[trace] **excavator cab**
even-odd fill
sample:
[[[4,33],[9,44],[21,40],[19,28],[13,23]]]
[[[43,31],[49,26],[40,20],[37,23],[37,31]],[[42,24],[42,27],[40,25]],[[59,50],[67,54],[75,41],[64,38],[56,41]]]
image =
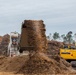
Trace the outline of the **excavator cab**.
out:
[[[64,44],[63,48],[60,49],[60,56],[66,60],[69,61],[76,60],[76,46],[73,46],[69,45],[71,46],[65,45]]]

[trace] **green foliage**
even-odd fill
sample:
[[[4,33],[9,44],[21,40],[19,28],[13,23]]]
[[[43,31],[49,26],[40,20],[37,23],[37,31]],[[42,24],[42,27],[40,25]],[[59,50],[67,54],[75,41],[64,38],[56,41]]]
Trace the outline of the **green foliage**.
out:
[[[63,38],[63,42],[66,43],[70,43],[68,44],[73,43],[74,43],[74,41],[72,37],[74,36],[72,36],[73,32],[71,31],[69,31],[66,35],[64,34],[60,36]]]
[[[49,33],[49,35],[47,37],[48,40],[51,40],[51,33]]]
[[[47,39],[50,40],[50,38],[51,37],[47,36]]]
[[[69,42],[69,45],[73,39],[72,38],[72,31],[69,31],[66,36],[67,37],[67,41]]]
[[[52,37],[54,41],[55,40],[62,38],[64,43],[75,44],[76,44],[76,32],[73,36],[73,32],[71,31],[70,31],[66,34],[62,34],[60,37],[59,33],[55,32],[53,35],[53,37],[51,33],[50,32],[49,36],[46,37],[50,40]]]
[[[59,38],[60,38],[59,33],[55,32],[53,35],[53,39],[55,40]]]
[[[64,33],[63,35],[60,36],[64,39],[65,35]]]

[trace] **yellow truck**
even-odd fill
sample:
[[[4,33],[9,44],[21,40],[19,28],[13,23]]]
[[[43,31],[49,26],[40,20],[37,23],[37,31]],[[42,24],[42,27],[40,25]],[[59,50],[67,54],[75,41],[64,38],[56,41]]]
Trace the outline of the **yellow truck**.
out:
[[[64,46],[64,47],[60,49],[60,56],[66,60],[70,62],[70,61],[75,60],[76,60],[76,46]]]

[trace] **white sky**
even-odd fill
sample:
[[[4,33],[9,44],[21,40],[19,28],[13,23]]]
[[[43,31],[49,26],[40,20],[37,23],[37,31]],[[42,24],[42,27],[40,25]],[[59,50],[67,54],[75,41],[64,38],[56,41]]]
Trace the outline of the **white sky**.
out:
[[[76,0],[0,0],[0,35],[5,35],[3,34],[9,33],[13,31],[21,32],[21,24],[26,18],[26,20],[31,19],[35,19],[39,20],[37,19],[41,20],[40,19],[44,20],[44,22],[46,25],[46,31],[47,29],[46,34],[48,35],[50,33],[59,32],[60,34],[64,34],[70,31],[74,31],[72,32],[76,33]]]

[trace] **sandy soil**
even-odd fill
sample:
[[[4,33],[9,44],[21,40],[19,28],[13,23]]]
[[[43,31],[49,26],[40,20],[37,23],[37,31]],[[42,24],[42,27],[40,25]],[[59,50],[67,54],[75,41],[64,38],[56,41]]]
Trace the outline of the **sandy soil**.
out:
[[[0,72],[0,75],[24,75],[22,74],[14,74],[10,72]]]
[[[0,72],[0,75],[28,75],[26,74],[14,74],[10,72]],[[67,73],[69,74],[33,74],[34,75],[76,75],[76,74],[71,74]],[[32,74],[31,74],[31,75],[32,75]]]

